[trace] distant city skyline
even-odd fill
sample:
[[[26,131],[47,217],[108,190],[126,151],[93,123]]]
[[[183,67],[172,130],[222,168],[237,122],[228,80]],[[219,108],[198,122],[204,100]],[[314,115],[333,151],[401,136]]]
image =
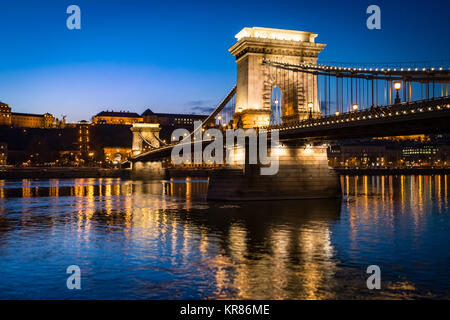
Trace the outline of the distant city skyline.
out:
[[[319,34],[315,41],[328,44],[318,58],[323,61],[366,62],[440,61],[450,57],[450,45],[447,34],[450,24],[446,16],[450,8],[448,1],[378,1],[374,3],[363,1],[266,1],[187,2],[97,1],[29,1],[20,0],[0,2],[2,17],[0,63],[0,101],[8,104],[16,112],[41,113],[49,112],[58,118],[66,114],[68,121],[90,120],[92,116],[103,110],[126,111],[141,113],[150,108],[155,112],[206,113],[220,101],[237,80],[234,59],[227,49],[235,42],[234,35],[245,27],[258,26],[309,31]],[[66,25],[66,7],[75,3],[81,8],[82,30],[67,30]],[[366,9],[371,3],[381,7],[381,30],[367,30],[366,25]]]

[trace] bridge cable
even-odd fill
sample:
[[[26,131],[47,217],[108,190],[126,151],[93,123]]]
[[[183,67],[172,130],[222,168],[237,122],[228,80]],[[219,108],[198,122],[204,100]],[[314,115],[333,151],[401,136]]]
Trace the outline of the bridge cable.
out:
[[[154,149],[158,148],[154,146],[148,141],[148,140],[144,138],[141,132],[139,132],[139,135],[141,139],[151,147]]]

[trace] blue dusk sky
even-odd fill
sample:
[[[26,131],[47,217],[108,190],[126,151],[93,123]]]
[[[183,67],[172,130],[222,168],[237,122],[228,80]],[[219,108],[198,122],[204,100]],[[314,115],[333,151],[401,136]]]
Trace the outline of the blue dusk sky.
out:
[[[0,40],[0,101],[7,103],[17,112],[43,113],[50,112],[56,116],[67,115],[69,121],[87,120],[101,110],[127,110],[142,113],[147,107],[157,112],[202,112],[217,104],[235,82],[236,70],[234,58],[227,50],[235,41],[234,35],[244,27],[256,26],[311,31],[319,34],[315,41],[328,44],[318,59],[324,61],[355,62],[449,61],[450,55],[450,20],[448,16],[450,5],[449,0],[405,1],[367,1],[363,0],[347,1],[316,0],[276,1],[215,1],[69,0],[1,0],[0,5]],[[366,9],[371,3],[381,7],[381,30],[368,30],[366,26]],[[81,8],[81,30],[68,30],[66,26],[67,6],[75,4]]]

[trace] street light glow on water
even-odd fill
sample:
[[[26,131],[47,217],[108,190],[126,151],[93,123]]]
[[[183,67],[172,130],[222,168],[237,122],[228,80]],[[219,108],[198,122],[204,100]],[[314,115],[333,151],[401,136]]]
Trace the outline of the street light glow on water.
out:
[[[101,179],[0,181],[0,268],[3,274],[0,280],[0,299],[295,299],[450,298],[450,276],[447,271],[450,254],[442,245],[450,242],[450,212],[448,206],[448,175],[431,176],[341,176],[343,199],[325,200],[251,202],[209,202],[205,200],[208,182],[204,180],[186,179],[148,182],[113,179]],[[367,268],[372,265],[380,266],[381,274],[381,290],[371,290],[366,286]],[[68,266],[78,266],[80,270],[80,290],[71,290],[66,286]]]

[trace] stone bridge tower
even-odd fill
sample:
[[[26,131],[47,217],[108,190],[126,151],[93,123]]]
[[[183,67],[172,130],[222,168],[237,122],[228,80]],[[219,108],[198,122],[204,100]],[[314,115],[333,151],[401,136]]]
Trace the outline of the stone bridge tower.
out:
[[[271,91],[276,85],[280,88],[282,95],[282,119],[283,123],[309,118],[310,111],[314,117],[320,117],[320,108],[318,99],[317,76],[310,74],[300,74],[294,75],[294,72],[284,72],[264,64],[263,59],[297,65],[303,63],[316,64],[318,55],[324,48],[326,44],[315,43],[316,34],[310,32],[254,27],[242,29],[235,37],[239,40],[228,50],[236,57],[237,69],[237,91],[235,117],[235,123],[241,122],[245,128],[259,127],[269,125],[271,112]]]
[[[132,155],[135,156],[140,154],[145,151],[149,149],[154,149],[160,147],[159,132],[160,128],[158,123],[134,123],[130,129],[133,133],[132,150]]]

